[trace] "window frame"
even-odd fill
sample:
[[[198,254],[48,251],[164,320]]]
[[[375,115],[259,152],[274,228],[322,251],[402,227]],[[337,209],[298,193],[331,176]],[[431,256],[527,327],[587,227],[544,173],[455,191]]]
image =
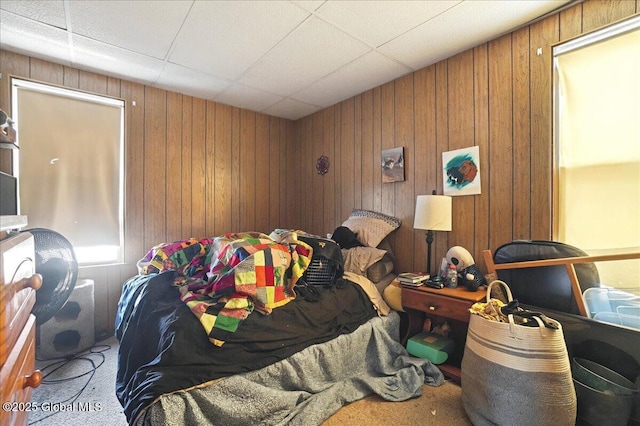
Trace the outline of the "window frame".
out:
[[[14,151],[12,156],[13,174],[17,179],[17,206],[18,214],[21,214],[20,196],[21,187],[20,168],[20,131],[19,100],[18,91],[22,89],[57,96],[69,98],[80,101],[93,103],[110,107],[119,108],[119,138],[117,150],[118,162],[117,191],[118,205],[117,209],[118,231],[117,239],[120,243],[116,246],[98,246],[74,247],[78,261],[80,267],[101,266],[111,264],[123,264],[125,251],[124,225],[125,191],[125,132],[126,102],[121,99],[101,94],[87,92],[77,89],[59,86],[48,83],[31,80],[21,77],[11,76],[10,80],[11,100],[13,119],[16,123],[18,129],[16,143],[18,149]],[[110,252],[109,256],[98,254]]]

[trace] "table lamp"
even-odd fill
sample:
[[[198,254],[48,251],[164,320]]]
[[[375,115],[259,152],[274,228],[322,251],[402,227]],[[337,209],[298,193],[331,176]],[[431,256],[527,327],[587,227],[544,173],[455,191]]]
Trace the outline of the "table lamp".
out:
[[[434,231],[452,231],[452,201],[451,196],[435,195],[435,190],[433,195],[421,195],[417,196],[414,220],[414,229],[426,230],[427,256],[427,271],[432,277],[431,279],[437,281],[440,276],[431,274],[431,248],[434,238]]]

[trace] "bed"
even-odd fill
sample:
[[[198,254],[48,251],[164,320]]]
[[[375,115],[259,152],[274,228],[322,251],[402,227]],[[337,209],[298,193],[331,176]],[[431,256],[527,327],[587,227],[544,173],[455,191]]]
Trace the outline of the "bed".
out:
[[[320,424],[344,405],[375,393],[388,401],[400,401],[420,396],[423,384],[437,386],[444,382],[442,373],[427,360],[410,357],[399,341],[400,315],[386,305],[376,286],[364,276],[347,272],[331,285],[316,287],[321,296],[317,301],[295,296],[283,304],[273,300],[244,316],[231,331],[228,327],[223,333],[203,327],[206,321],[194,313],[194,306],[185,302],[185,284],[177,285],[186,273],[184,268],[167,267],[138,274],[125,281],[116,316],[116,336],[120,342],[116,383],[116,393],[130,424],[190,424],[241,425]]]

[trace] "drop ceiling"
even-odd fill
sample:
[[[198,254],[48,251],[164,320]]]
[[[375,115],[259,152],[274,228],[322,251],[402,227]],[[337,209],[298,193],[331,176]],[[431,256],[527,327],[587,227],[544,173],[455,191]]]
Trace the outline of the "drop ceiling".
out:
[[[550,12],[567,5],[570,1],[497,0],[409,1],[270,1],[162,0],[158,1],[0,0],[0,48],[66,65],[238,107],[294,120],[493,39]]]

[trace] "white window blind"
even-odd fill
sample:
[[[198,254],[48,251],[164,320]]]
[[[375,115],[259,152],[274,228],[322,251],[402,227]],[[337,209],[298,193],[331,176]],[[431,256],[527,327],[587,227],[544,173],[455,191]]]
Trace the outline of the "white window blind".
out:
[[[557,215],[555,239],[577,246],[588,252],[640,247],[640,102],[640,19],[635,19],[563,45],[554,50],[556,125]]]
[[[70,240],[81,263],[121,261],[123,228],[123,158],[124,103],[120,100],[54,87],[13,78],[14,118],[17,124],[19,151],[19,213],[28,216],[29,227],[41,227],[55,230]]]

